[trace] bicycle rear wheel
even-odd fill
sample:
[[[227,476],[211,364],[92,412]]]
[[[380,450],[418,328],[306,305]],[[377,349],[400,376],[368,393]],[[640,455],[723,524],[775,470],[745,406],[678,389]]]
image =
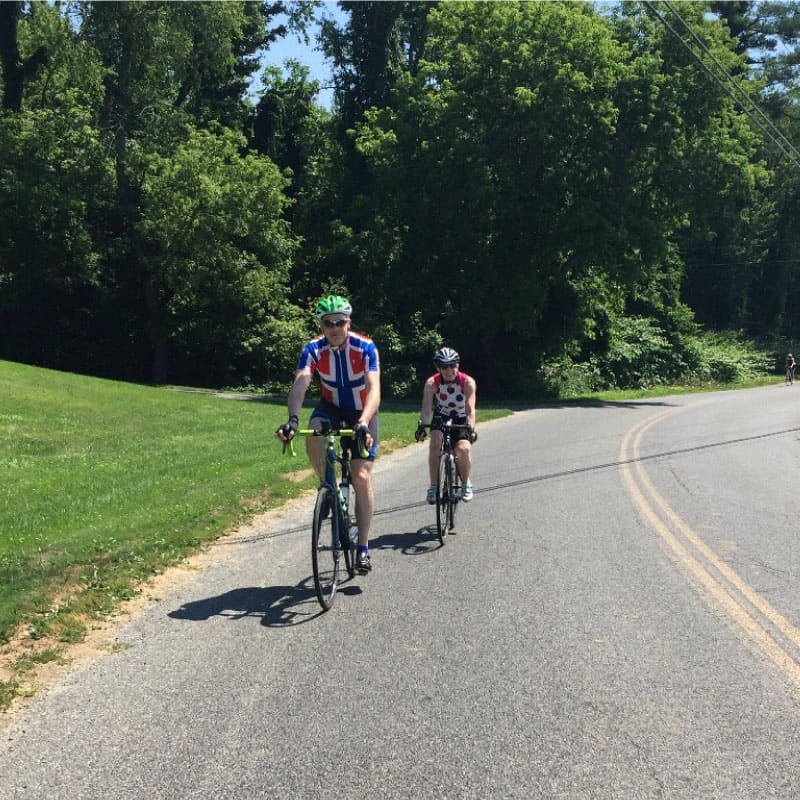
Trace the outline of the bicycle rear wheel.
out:
[[[448,524],[448,512],[450,488],[449,483],[448,455],[444,453],[440,456],[437,476],[436,499],[436,510],[437,534],[441,544],[444,545],[446,541]]]
[[[314,509],[312,528],[312,562],[315,592],[322,608],[327,611],[333,604],[338,583],[339,569],[342,552],[339,536],[338,505],[329,487],[324,486],[319,489]]]

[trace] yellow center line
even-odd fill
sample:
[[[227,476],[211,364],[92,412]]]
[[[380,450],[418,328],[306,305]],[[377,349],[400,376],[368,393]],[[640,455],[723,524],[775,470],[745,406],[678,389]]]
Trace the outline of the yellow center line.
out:
[[[755,591],[706,545],[676,513],[658,492],[639,461],[641,440],[647,430],[668,416],[684,409],[673,409],[635,426],[626,433],[620,448],[623,480],[631,497],[644,519],[658,534],[674,555],[695,577],[707,594],[707,598],[776,665],[782,670],[796,688],[800,689],[800,665],[770,634],[767,630],[695,556],[700,554],[711,565],[789,640],[800,648],[800,631],[787,620]],[[671,523],[686,539],[688,547],[677,538],[666,523]],[[645,490],[661,512],[661,517],[645,496]],[[636,477],[630,464],[635,464]],[[634,446],[629,450],[631,438]]]

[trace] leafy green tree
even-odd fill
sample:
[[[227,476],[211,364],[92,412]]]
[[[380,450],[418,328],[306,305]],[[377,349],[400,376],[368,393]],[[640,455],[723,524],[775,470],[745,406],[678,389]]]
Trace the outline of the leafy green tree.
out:
[[[113,170],[102,142],[85,111],[74,107],[67,128],[62,115],[51,110],[39,110],[0,117],[0,151],[4,152],[0,168],[0,351],[2,357],[83,372],[105,367],[102,343],[92,322],[107,302],[100,272],[100,255],[92,236],[92,218],[110,199],[113,188]]]
[[[615,231],[626,195],[615,188],[617,179],[629,180],[610,169],[618,152],[614,134],[619,116],[613,97],[626,73],[625,58],[606,25],[589,7],[557,3],[475,5],[456,3],[442,5],[430,14],[426,52],[416,75],[409,74],[398,81],[393,110],[372,110],[359,130],[358,145],[381,182],[376,195],[387,202],[375,211],[371,235],[376,270],[366,279],[377,280],[379,271],[401,319],[421,309],[428,325],[439,328],[447,340],[472,355],[492,382],[503,383],[503,375],[529,361],[531,347],[540,352],[556,350],[586,334],[577,294],[585,270],[602,267],[621,274],[628,245],[622,231]],[[480,320],[480,336],[476,338],[473,325]]]
[[[488,382],[501,389],[519,389],[519,368],[533,359],[592,353],[610,344],[615,320],[622,314],[656,315],[660,326],[674,324],[683,267],[676,247],[682,230],[695,222],[702,231],[710,230],[703,206],[721,191],[749,203],[746,189],[757,179],[748,160],[755,141],[727,97],[709,91],[709,77],[686,57],[669,64],[666,55],[676,49],[645,17],[621,17],[614,26],[587,4],[557,3],[447,4],[429,13],[425,55],[416,73],[399,76],[390,106],[368,110],[356,136],[359,150],[370,162],[377,185],[370,226],[358,236],[364,253],[360,268],[368,283],[382,282],[401,321],[417,310],[450,342],[473,355]],[[722,42],[724,31],[720,25],[713,32],[727,61],[737,56]],[[480,320],[480,336],[475,336],[474,321]]]
[[[424,48],[428,14],[436,2],[403,2],[399,0],[356,2],[342,1],[338,4],[348,15],[348,22],[342,27],[332,20],[325,20],[322,25],[321,40],[323,51],[332,61],[342,130],[348,130],[367,109],[388,104],[395,79],[406,69],[414,71]]]
[[[684,205],[686,218],[674,237],[687,268],[681,294],[703,324],[715,328],[736,328],[752,325],[753,305],[751,296],[753,264],[762,258],[774,215],[773,204],[764,196],[772,176],[761,158],[763,153],[760,129],[750,121],[752,103],[759,101],[759,84],[748,79],[747,46],[763,42],[763,32],[750,27],[745,38],[731,37],[731,30],[741,30],[742,3],[726,6],[723,22],[707,15],[701,5],[686,4],[671,8],[669,19],[685,43],[653,19],[649,24],[655,28],[647,40],[661,55],[666,88],[679,102],[678,111],[680,123],[673,141],[680,148],[683,179],[672,192]],[[639,18],[641,28],[648,30],[648,23]]]
[[[217,134],[195,129],[170,156],[143,155],[141,232],[145,246],[147,271],[158,278],[159,303],[169,320],[169,347],[175,358],[171,375],[191,381],[203,375],[210,386],[240,382],[269,385],[290,375],[296,353],[290,343],[303,335],[286,300],[293,241],[283,216],[285,180],[271,160],[252,154],[241,155],[245,144],[243,136],[224,129]]]
[[[797,164],[786,155],[786,147],[798,141],[800,122],[797,112],[798,70],[800,64],[800,2],[743,2],[739,3],[712,3],[711,7],[728,27],[737,44],[737,51],[746,57],[756,104],[766,117],[756,116],[762,130],[772,123],[771,130],[762,136],[761,156],[773,167],[773,176],[768,185],[758,186],[760,200],[747,229],[732,237],[722,234],[719,250],[707,259],[709,271],[719,273],[718,286],[723,287],[740,286],[737,294],[739,317],[735,323],[756,335],[783,335],[791,338],[796,331],[798,303],[797,288],[800,283],[800,237],[795,223],[798,205]],[[690,301],[698,306],[698,314],[712,324],[722,323],[718,316],[705,313],[709,305],[703,298],[691,297]],[[726,318],[732,318],[729,308]]]
[[[289,71],[285,77],[280,68],[272,66],[265,71],[262,80],[264,87],[254,111],[250,145],[260,153],[267,156],[282,169],[290,171],[292,180],[290,194],[295,197],[305,189],[309,189],[309,173],[327,134],[326,129],[330,116],[314,102],[319,90],[319,82],[310,79],[310,70],[296,61],[291,61],[287,64]]]
[[[243,79],[256,68],[249,54],[264,41],[267,16],[287,7],[282,3],[267,5],[248,3],[88,3],[83,10],[83,35],[94,45],[107,69],[106,88],[101,121],[112,143],[118,192],[116,228],[125,244],[109,264],[123,290],[120,297],[133,300],[132,314],[142,302],[145,312],[142,326],[147,332],[152,350],[151,378],[158,383],[165,382],[169,373],[170,346],[174,334],[170,300],[163,293],[169,282],[160,271],[165,263],[162,253],[152,254],[153,241],[144,236],[142,166],[155,157],[172,158],[196,125],[215,127],[219,118],[224,122],[237,119],[234,107],[237,93],[243,89]]]
[[[121,328],[119,317],[112,312],[113,293],[105,282],[102,267],[105,244],[94,235],[97,224],[106,217],[114,195],[114,168],[97,126],[96,106],[102,96],[102,69],[90,48],[86,47],[59,9],[47,4],[33,4],[18,17],[15,35],[21,61],[28,61],[34,53],[47,52],[36,71],[27,70],[21,97],[0,113],[0,353],[5,357],[53,367],[103,374],[111,362],[114,337],[107,332]],[[21,4],[3,4],[3,14],[13,5],[20,11]]]

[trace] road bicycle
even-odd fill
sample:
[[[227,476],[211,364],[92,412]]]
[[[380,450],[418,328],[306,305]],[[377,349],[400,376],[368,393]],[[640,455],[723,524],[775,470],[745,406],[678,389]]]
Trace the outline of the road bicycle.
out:
[[[795,368],[793,367],[786,367],[786,376],[785,378],[787,386],[793,384],[794,380],[794,376]]]
[[[358,531],[352,511],[354,507],[350,467],[350,456],[348,452],[336,453],[336,437],[356,437],[352,429],[333,429],[329,423],[323,422],[322,430],[302,429],[295,431],[298,436],[324,436],[326,440],[325,465],[325,477],[317,491],[312,520],[311,554],[315,593],[320,604],[326,612],[333,605],[339,584],[340,570],[342,561],[350,578],[355,577]],[[357,437],[356,446],[365,458],[369,454],[361,437]],[[284,454],[288,446],[292,455],[296,454],[291,440],[284,443]]]
[[[443,435],[438,462],[436,492],[436,510],[437,534],[441,544],[445,545],[447,534],[455,529],[455,520],[458,504],[461,499],[462,488],[461,479],[457,466],[458,459],[455,454],[452,436],[454,432],[461,430],[465,431],[469,430],[469,426],[465,424],[454,423],[450,418],[435,427],[429,424],[420,426],[429,430],[440,429]]]

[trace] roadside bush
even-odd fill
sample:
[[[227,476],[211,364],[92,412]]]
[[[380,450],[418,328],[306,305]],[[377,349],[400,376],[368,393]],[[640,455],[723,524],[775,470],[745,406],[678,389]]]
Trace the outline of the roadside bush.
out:
[[[596,388],[642,389],[654,386],[677,383],[700,366],[700,355],[690,341],[690,337],[675,331],[666,331],[659,322],[650,317],[628,316],[615,319],[611,328],[606,352],[591,356],[590,360],[597,375]]]
[[[538,392],[549,398],[563,398],[578,397],[605,388],[598,372],[595,364],[584,362],[573,363],[571,359],[566,355],[559,358],[550,359],[543,362],[536,374]]]
[[[637,317],[616,319],[607,353],[593,355],[586,361],[573,361],[568,355],[543,361],[536,374],[538,394],[551,398],[577,397],[597,391],[621,389],[644,389],[659,385],[696,385],[737,383],[775,372],[782,372],[785,355],[791,348],[785,343],[758,344],[746,339],[740,332],[720,332],[666,333],[653,319]]]
[[[421,394],[423,381],[433,372],[432,358],[434,353],[442,344],[442,338],[438,331],[425,326],[421,314],[418,312],[411,317],[406,331],[401,333],[394,324],[390,323],[376,327],[371,334],[379,350],[381,360],[382,390],[386,397],[395,399],[416,398]]]
[[[697,351],[700,361],[700,365],[697,370],[684,376],[684,380],[689,383],[705,383],[709,382],[730,383],[751,379],[760,375],[768,374],[775,370],[775,355],[764,347],[745,338],[741,332],[706,332],[691,337],[691,346]]]

